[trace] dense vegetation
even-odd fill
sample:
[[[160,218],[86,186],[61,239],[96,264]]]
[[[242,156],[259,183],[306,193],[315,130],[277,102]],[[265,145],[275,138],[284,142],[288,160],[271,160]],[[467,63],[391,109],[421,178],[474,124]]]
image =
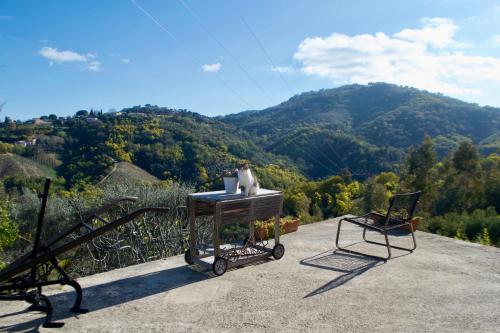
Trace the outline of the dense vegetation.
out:
[[[394,194],[419,190],[423,192],[416,214],[424,218],[419,229],[461,239],[480,242],[484,244],[500,246],[500,169],[500,154],[491,154],[486,157],[481,157],[474,146],[469,141],[465,141],[450,155],[440,160],[434,149],[434,142],[427,136],[421,146],[414,150],[411,150],[401,173],[384,172],[360,182],[351,178],[349,174],[333,176],[321,181],[305,181],[296,183],[284,189],[285,193],[285,213],[298,216],[305,222],[351,213],[360,213],[370,211],[386,212],[389,198]]]
[[[443,96],[411,88],[382,83],[375,83],[367,85],[349,85],[334,89],[328,89],[300,94],[276,106],[260,111],[248,111],[224,117],[223,120],[250,132],[271,152],[288,156],[295,161],[300,161],[301,170],[308,176],[314,178],[326,176],[347,166],[355,173],[362,175],[376,174],[383,170],[391,170],[396,171],[401,167],[398,163],[409,147],[419,145],[427,134],[435,138],[436,149],[440,156],[445,156],[456,148],[465,139],[471,140],[484,153],[492,153],[499,145],[500,109],[479,106]]]
[[[250,111],[224,117],[211,118],[187,111],[146,105],[108,113],[80,110],[73,117],[61,118],[54,115],[40,117],[46,124],[35,124],[7,119],[0,126],[0,194],[0,260],[11,261],[31,241],[38,204],[35,193],[40,190],[45,177],[54,178],[54,185],[47,217],[52,232],[59,231],[95,205],[120,194],[139,194],[143,200],[138,205],[165,205],[173,209],[160,225],[158,216],[149,216],[70,254],[66,265],[79,274],[86,274],[178,253],[186,246],[182,214],[176,209],[188,191],[222,188],[221,174],[224,169],[233,168],[240,160],[249,160],[263,187],[283,190],[285,194],[284,212],[301,218],[302,224],[344,214],[386,209],[388,198],[394,193],[421,189],[424,193],[417,214],[424,217],[419,229],[500,247],[500,133],[500,110],[471,104],[414,89],[385,84],[372,84],[367,86],[355,85],[298,95],[279,105],[262,111]],[[132,206],[121,206],[116,214],[132,209]],[[31,142],[24,147],[19,140]]]

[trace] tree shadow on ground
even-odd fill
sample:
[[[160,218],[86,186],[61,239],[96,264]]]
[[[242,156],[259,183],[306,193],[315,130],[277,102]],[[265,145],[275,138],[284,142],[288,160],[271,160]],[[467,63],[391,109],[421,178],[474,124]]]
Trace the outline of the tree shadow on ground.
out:
[[[372,268],[385,263],[384,260],[348,253],[338,250],[330,250],[308,258],[304,259],[300,261],[300,264],[317,268],[326,269],[338,272],[345,273],[303,297],[306,298],[317,295],[338,287],[344,284],[357,276],[362,274]]]
[[[212,276],[188,266],[181,266],[145,274],[139,275],[105,283],[83,288],[83,296],[82,308],[86,308],[91,312],[144,298],[212,278]],[[76,294],[72,291],[48,296],[54,307],[53,321],[58,321],[72,317],[78,317],[78,315],[70,312],[68,309],[72,307]],[[40,312],[40,317],[27,322],[6,326],[0,326],[0,332],[36,332],[43,323],[46,314]],[[2,315],[2,317],[7,317],[21,314],[28,311],[24,310],[13,313]]]

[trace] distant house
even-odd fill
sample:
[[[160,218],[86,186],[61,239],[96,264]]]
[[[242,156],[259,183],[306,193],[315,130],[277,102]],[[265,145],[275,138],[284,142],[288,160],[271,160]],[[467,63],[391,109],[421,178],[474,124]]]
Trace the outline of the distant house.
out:
[[[119,111],[111,111],[106,114],[112,117],[119,117],[123,116],[123,113]]]
[[[35,146],[37,142],[37,140],[38,139],[34,138],[30,140],[24,140],[16,141],[15,144],[18,145],[25,147],[30,146]]]
[[[15,145],[19,145],[25,147],[27,146],[27,142],[23,140],[19,140],[21,141],[17,141],[16,140]]]
[[[129,112],[128,111],[127,116],[132,117],[145,117],[146,115],[145,113],[137,112]]]
[[[86,122],[90,125],[98,126],[103,124],[103,122],[99,119],[95,117],[88,117],[87,119],[86,117]]]
[[[43,120],[39,118],[33,118],[31,121],[32,124],[42,126],[52,126],[52,123],[48,121]]]

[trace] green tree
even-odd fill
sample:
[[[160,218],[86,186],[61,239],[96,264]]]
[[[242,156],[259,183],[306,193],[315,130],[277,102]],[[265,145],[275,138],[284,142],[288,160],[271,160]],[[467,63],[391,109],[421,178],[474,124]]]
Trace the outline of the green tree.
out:
[[[483,208],[486,203],[485,198],[484,175],[480,163],[480,157],[474,145],[468,141],[464,141],[454,153],[450,159],[444,162],[444,166],[443,170],[445,176],[435,212],[438,214],[442,214],[453,211],[460,212],[470,212],[477,208]]]
[[[347,214],[352,212],[354,205],[354,198],[360,194],[360,184],[356,181],[355,181],[347,185],[339,184],[339,192],[335,196],[335,211],[338,216]]]
[[[18,229],[17,224],[10,221],[8,209],[6,204],[2,204],[0,207],[0,253],[3,253],[4,248],[9,246],[17,239],[18,235]],[[0,269],[4,267],[5,263],[0,259]]]
[[[89,114],[90,113],[86,110],[80,110],[76,112],[75,116],[80,118],[85,117],[87,117]]]
[[[434,144],[430,136],[426,136],[421,146],[415,150],[411,150],[407,162],[407,171],[404,177],[404,185],[411,191],[422,191],[423,194],[420,201],[421,206],[423,211],[429,211],[435,200],[437,188],[435,183],[437,176],[435,168],[437,160],[437,155],[434,149]]]
[[[496,154],[492,154],[485,158],[482,163],[482,167],[485,177],[485,193],[487,203],[495,208],[497,213],[500,213],[500,155]]]
[[[453,166],[457,172],[472,175],[477,175],[480,171],[480,157],[478,152],[475,146],[469,141],[463,141],[453,155],[452,160]]]
[[[464,232],[462,227],[460,225],[457,229],[456,234],[454,238],[460,240],[465,240],[467,239]]]
[[[484,227],[480,235],[479,234],[475,241],[483,245],[488,245],[488,246],[492,245],[489,233],[487,227]]]
[[[384,172],[369,179],[365,183],[365,191],[364,196],[365,206],[365,210],[370,211],[374,210],[375,211],[384,212],[387,210],[390,197],[394,194],[399,186],[399,177],[395,174],[391,172]]]

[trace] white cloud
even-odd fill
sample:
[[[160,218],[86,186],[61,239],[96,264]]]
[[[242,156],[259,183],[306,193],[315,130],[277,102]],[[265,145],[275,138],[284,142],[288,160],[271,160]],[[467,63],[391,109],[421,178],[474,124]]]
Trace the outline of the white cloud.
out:
[[[202,65],[202,69],[204,72],[213,73],[220,71],[220,70],[222,66],[220,63],[216,63],[212,64],[206,64]]]
[[[57,48],[48,47],[44,47],[38,51],[38,54],[42,56],[51,61],[60,63],[65,62],[83,62],[87,61],[87,56],[71,51],[58,51]]]
[[[422,22],[425,26],[421,29],[405,29],[395,34],[394,37],[400,39],[432,46],[436,48],[445,48],[451,46],[457,46],[462,44],[457,42],[453,38],[453,37],[459,28],[452,20],[445,18],[423,18]]]
[[[500,45],[500,34],[499,34],[492,36],[492,38],[491,39],[494,44],[496,44]]]
[[[44,47],[38,51],[38,54],[45,58],[49,60],[49,65],[52,66],[56,63],[69,63],[80,62],[86,64],[86,69],[93,72],[98,72],[101,68],[101,63],[96,60],[98,56],[94,53],[80,54],[76,52],[67,50],[59,52],[57,48],[48,47]]]
[[[365,83],[381,81],[413,86],[418,88],[455,95],[466,94],[481,94],[476,84],[486,82],[500,82],[500,58],[481,56],[473,56],[464,54],[462,49],[464,44],[453,40],[458,27],[451,20],[442,18],[423,19],[423,29],[405,29],[391,36],[379,32],[374,35],[366,34],[351,36],[335,33],[327,37],[319,37],[307,38],[301,42],[293,58],[301,62],[301,71],[306,74],[329,78],[340,84],[353,83]]]
[[[271,68],[271,71],[281,73],[291,73],[295,71],[291,66],[276,66]]]
[[[87,68],[89,71],[96,72],[100,71],[100,69],[101,63],[98,61],[92,61],[88,64]]]
[[[122,61],[123,63],[128,64],[131,62],[130,59],[127,58],[123,58]]]

